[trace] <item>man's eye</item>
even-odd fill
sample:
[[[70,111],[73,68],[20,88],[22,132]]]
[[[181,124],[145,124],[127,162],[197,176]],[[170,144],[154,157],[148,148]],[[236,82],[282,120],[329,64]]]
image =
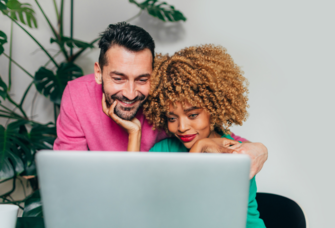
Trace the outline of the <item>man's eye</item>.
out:
[[[116,81],[121,81],[123,79],[121,78],[112,78]]]
[[[144,83],[148,81],[148,79],[140,79],[139,82]]]

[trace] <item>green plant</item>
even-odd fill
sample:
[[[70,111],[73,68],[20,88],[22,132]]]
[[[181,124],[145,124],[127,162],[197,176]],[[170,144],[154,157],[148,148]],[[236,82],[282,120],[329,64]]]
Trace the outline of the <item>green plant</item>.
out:
[[[15,182],[16,178],[23,175],[29,175],[36,176],[36,172],[34,158],[36,151],[43,149],[51,149],[56,136],[55,124],[63,92],[68,82],[83,75],[83,71],[75,62],[85,50],[93,48],[99,37],[90,42],[86,42],[73,38],[73,0],[71,0],[71,6],[70,37],[64,36],[63,30],[64,0],[60,0],[60,6],[57,6],[56,0],[52,0],[57,18],[57,27],[55,28],[45,13],[38,0],[35,0],[36,6],[48,24],[52,34],[49,42],[58,44],[59,50],[53,57],[48,51],[25,27],[37,28],[38,26],[33,7],[29,4],[25,3],[21,3],[17,0],[0,0],[0,10],[4,16],[11,20],[11,33],[8,40],[7,34],[0,30],[0,55],[3,55],[9,59],[8,84],[5,83],[1,75],[0,80],[0,118],[4,118],[8,119],[5,126],[0,125],[0,183],[13,179],[13,188],[8,192],[0,196],[4,203],[20,204],[24,202],[25,206],[23,216],[42,216],[39,193],[36,187],[31,195],[20,201],[13,201],[9,195],[16,189]],[[13,25],[16,25],[24,31],[48,57],[48,61],[36,71],[34,75],[31,74],[12,58],[12,37]],[[54,122],[44,124],[35,121],[27,115],[23,107],[27,94],[34,84],[37,91],[49,99],[54,104]],[[128,20],[128,22],[136,18],[145,10],[151,15],[163,21],[175,22],[180,20],[185,21],[186,19],[181,12],[165,2],[160,2],[157,0],[149,0],[139,3],[134,0],[128,0],[140,8],[140,12],[136,15]],[[12,83],[12,64],[16,65],[32,79],[31,83],[27,87],[19,103],[15,102],[10,95],[10,91]],[[62,53],[64,61],[58,63],[54,58]],[[1,101],[6,101],[16,108],[11,109]],[[5,51],[4,44],[9,43],[9,55]],[[36,182],[36,178],[32,178],[32,182]],[[48,66],[52,63],[52,67]]]

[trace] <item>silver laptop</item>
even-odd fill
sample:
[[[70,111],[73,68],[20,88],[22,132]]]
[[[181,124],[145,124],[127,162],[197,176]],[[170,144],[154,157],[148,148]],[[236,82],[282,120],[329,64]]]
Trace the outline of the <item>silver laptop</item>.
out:
[[[205,154],[171,153],[100,152],[76,152],[42,151],[37,154],[37,166],[40,184],[44,216],[46,228],[156,228],[245,228],[248,202],[250,159],[245,155]]]

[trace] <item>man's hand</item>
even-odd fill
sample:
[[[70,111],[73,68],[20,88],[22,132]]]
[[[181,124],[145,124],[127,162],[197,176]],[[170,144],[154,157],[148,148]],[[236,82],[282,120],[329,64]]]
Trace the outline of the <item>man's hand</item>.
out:
[[[140,121],[136,118],[134,118],[131,120],[126,120],[122,119],[116,115],[114,111],[117,104],[117,101],[115,100],[112,105],[108,108],[106,103],[105,94],[103,94],[102,103],[103,112],[112,119],[120,126],[125,129],[128,133],[129,135],[137,133],[141,131],[141,125]]]
[[[268,157],[268,151],[266,147],[261,143],[256,143],[246,142],[240,143],[236,141],[225,138],[208,138],[197,141],[189,151],[191,153],[224,153],[243,154],[247,154],[251,159],[251,167],[250,174],[249,178],[252,179],[262,168]]]
[[[241,145],[240,144],[240,143],[236,141],[225,138],[206,138],[198,141],[193,145],[189,152],[192,153],[233,153],[234,151],[233,149]]]
[[[116,100],[114,101],[110,108],[108,108],[106,103],[105,96],[103,93],[102,104],[103,112],[112,119],[120,126],[126,130],[129,135],[128,138],[128,144],[127,151],[140,151],[141,139],[141,125],[140,121],[136,118],[134,118],[131,120],[126,120],[122,119],[116,115],[114,111],[117,104]]]
[[[266,147],[261,143],[260,143],[243,142],[239,147],[233,149],[236,150],[232,153],[241,154],[248,154],[251,159],[251,167],[250,174],[249,178],[252,179],[262,168],[268,157],[268,151]]]

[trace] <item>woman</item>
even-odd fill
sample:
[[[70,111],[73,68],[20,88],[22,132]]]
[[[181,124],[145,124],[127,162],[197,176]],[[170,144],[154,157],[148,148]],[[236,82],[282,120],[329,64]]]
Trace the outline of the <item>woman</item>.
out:
[[[236,66],[231,57],[221,46],[204,45],[203,46],[191,47],[184,49],[176,53],[172,57],[159,55],[155,59],[155,67],[151,81],[151,89],[149,98],[144,107],[144,112],[148,120],[156,128],[165,129],[168,134],[173,136],[157,143],[149,151],[156,152],[198,152],[199,144],[207,140],[214,141],[223,137],[228,139],[224,142],[227,147],[234,148],[239,147],[238,142],[232,140],[229,129],[232,124],[242,125],[247,116],[247,80],[242,76],[242,72],[238,66]],[[264,223],[259,217],[259,213],[257,210],[257,203],[255,198],[257,189],[255,177],[250,180],[249,202],[247,220],[247,228],[265,227]],[[128,151],[139,151],[140,145],[139,135],[130,133],[129,138]],[[135,117],[131,122],[138,123]],[[206,152],[216,152],[214,151],[205,151]]]

